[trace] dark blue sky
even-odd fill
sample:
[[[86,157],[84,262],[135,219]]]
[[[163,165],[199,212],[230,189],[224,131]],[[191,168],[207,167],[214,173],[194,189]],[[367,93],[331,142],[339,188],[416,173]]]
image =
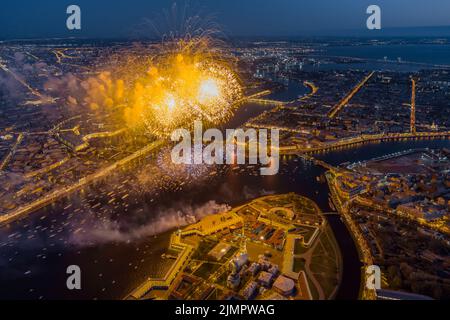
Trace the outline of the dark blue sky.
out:
[[[340,34],[345,35],[348,30],[364,30],[367,17],[365,12],[368,5],[377,3],[382,9],[382,28],[421,26],[450,26],[450,0],[195,0],[192,7],[199,8],[206,15],[214,15],[216,20],[229,36],[294,36]],[[25,38],[60,37],[72,36],[112,38],[133,36],[136,26],[145,18],[151,18],[171,6],[174,0],[70,0],[7,0],[0,4],[0,39]],[[82,31],[72,32],[66,29],[66,7],[71,4],[80,5],[82,12]]]

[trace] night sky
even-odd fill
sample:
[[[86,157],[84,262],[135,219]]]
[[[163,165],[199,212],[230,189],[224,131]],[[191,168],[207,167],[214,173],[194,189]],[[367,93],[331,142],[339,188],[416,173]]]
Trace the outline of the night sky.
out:
[[[200,12],[202,16],[213,17],[228,36],[304,36],[327,35],[344,35],[360,30],[364,30],[367,18],[366,9],[370,4],[378,4],[382,10],[382,28],[422,27],[427,26],[450,26],[450,0],[445,0],[198,0],[190,2],[190,11]],[[100,0],[15,0],[3,1],[0,7],[0,39],[62,37],[71,37],[121,38],[134,36],[138,25],[146,18],[153,18],[164,10],[170,8],[174,0],[126,0],[122,1]],[[71,4],[80,5],[82,13],[82,31],[70,31],[66,29],[66,7]],[[179,7],[183,7],[185,1],[177,1]]]

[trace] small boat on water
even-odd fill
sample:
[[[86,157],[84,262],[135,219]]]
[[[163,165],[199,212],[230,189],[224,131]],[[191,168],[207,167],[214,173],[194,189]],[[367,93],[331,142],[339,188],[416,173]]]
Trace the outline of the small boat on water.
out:
[[[336,209],[331,199],[332,198],[328,198],[330,208],[334,211],[336,211]]]

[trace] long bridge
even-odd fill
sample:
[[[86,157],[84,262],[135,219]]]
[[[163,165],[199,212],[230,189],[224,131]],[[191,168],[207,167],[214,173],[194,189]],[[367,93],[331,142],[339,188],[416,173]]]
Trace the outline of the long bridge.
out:
[[[259,104],[269,105],[273,105],[280,106],[290,102],[284,102],[276,100],[269,99],[255,98],[251,98],[246,100],[248,101],[246,102],[251,102]]]
[[[258,92],[254,94],[250,95],[244,98],[248,99],[251,99],[260,98],[260,97],[268,95],[272,93],[272,91],[270,90],[265,90]]]
[[[308,154],[334,150],[355,145],[373,142],[379,142],[412,139],[432,139],[441,138],[445,139],[450,138],[450,131],[445,131],[441,132],[422,132],[410,133],[412,132],[404,133],[382,134],[366,135],[362,135],[346,139],[339,140],[335,142],[331,142],[317,147],[306,148],[302,145],[298,145],[285,147],[280,147],[280,154]]]
[[[335,171],[336,169],[337,168],[333,166],[324,161],[321,160],[313,157],[308,154],[302,154],[301,157],[306,160],[309,161],[313,162],[315,165],[320,166],[326,169],[331,171]]]

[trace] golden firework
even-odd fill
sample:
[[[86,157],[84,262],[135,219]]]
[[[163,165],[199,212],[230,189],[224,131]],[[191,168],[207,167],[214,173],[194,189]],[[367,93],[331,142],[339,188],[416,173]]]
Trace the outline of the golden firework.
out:
[[[204,50],[193,52],[190,48],[193,43],[185,44],[184,48],[177,42],[177,52],[170,51],[148,66],[146,73],[134,83],[124,113],[126,123],[130,128],[138,127],[144,124],[148,132],[159,137],[168,137],[175,128],[190,128],[195,120],[201,120],[206,124],[212,124],[216,125],[224,122],[233,114],[235,103],[241,98],[242,90],[238,77],[226,63],[215,55],[207,54]]]

